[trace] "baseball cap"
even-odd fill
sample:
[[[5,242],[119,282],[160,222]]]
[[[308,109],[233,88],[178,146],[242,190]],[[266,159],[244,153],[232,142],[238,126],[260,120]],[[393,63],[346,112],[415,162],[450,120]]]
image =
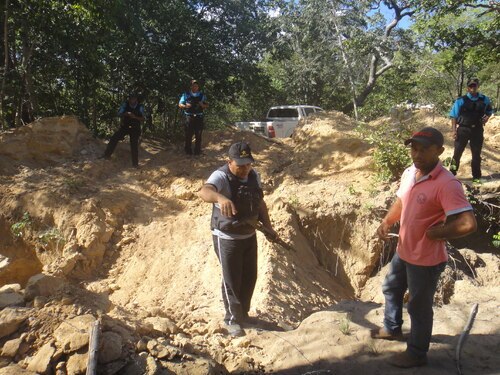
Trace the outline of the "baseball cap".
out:
[[[479,86],[479,79],[477,78],[470,78],[469,80],[468,78],[467,85],[468,86],[472,84],[477,84],[475,85]]]
[[[199,85],[199,82],[195,79],[191,80],[190,83],[191,87],[192,85],[197,84]]]
[[[412,134],[412,138],[405,140],[404,144],[407,145],[413,142],[421,143],[425,146],[436,145],[442,147],[444,143],[444,138],[442,133],[438,130],[434,128],[430,127],[426,127]]]
[[[229,150],[229,158],[235,161],[238,166],[243,165],[251,163],[255,161],[251,153],[250,147],[248,143],[244,141],[240,141],[232,145]]]

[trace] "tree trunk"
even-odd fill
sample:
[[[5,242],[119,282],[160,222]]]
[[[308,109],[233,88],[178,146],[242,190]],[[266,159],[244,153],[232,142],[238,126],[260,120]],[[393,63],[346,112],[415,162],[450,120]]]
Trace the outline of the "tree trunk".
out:
[[[358,120],[357,101],[356,103],[357,97],[356,88],[354,79],[352,73],[351,65],[344,47],[342,41],[340,29],[338,25],[337,18],[337,10],[333,9],[333,20],[336,31],[339,46],[344,62],[348,69],[348,75],[352,93],[352,107],[354,111],[355,118],[356,122]]]
[[[393,66],[392,59],[394,58],[385,53],[380,49],[375,47],[375,51],[372,55],[370,60],[368,80],[360,94],[356,96],[355,100],[346,105],[342,110],[342,111],[347,113],[352,111],[357,106],[359,107],[363,105],[366,99],[375,87],[376,81],[382,74]],[[409,11],[409,6],[399,6],[396,0],[384,1],[384,2],[388,8],[394,10],[394,18],[390,23],[386,25],[384,35],[383,34],[381,45],[386,43],[393,29],[396,27],[400,20],[406,16],[411,16],[415,11]],[[384,65],[380,67],[379,66],[382,59]]]
[[[3,41],[4,45],[4,66],[3,71],[2,82],[0,92],[0,128],[3,129],[8,128],[5,125],[4,104],[5,91],[6,81],[6,77],[8,73],[9,63],[8,34],[8,20],[9,16],[8,12],[9,8],[9,0],[5,0],[4,19],[4,27],[3,31],[4,35]]]
[[[26,25],[23,23],[22,34],[22,58],[19,72],[21,76],[22,86],[20,92],[20,97],[19,97],[15,122],[17,127],[33,121],[33,110],[36,106],[36,100],[34,99],[31,73],[29,65],[33,50],[33,41],[30,40]]]

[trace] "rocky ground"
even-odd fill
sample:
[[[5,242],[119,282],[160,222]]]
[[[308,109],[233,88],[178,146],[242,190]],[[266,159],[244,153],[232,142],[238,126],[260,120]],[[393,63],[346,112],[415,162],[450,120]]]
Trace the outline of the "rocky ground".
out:
[[[175,144],[145,138],[141,145],[139,170],[130,167],[129,145],[122,141],[110,161],[98,159],[106,144],[91,137],[85,126],[74,117],[48,118],[0,136],[0,374],[84,374],[87,366],[90,328],[98,321],[101,332],[98,351],[98,374],[215,374],[232,373],[323,374],[391,374],[404,373],[385,364],[385,357],[406,347],[402,342],[380,342],[369,339],[369,330],[381,324],[384,302],[380,287],[395,243],[380,243],[373,233],[394,195],[396,184],[376,181],[372,147],[361,137],[352,118],[333,111],[300,128],[292,139],[273,141],[233,129],[204,133],[205,156],[188,159]],[[460,357],[463,374],[494,374],[500,372],[498,300],[499,253],[492,244],[492,230],[498,230],[490,215],[498,215],[500,121],[494,117],[487,126],[484,152],[484,184],[471,188],[481,226],[478,234],[452,244],[450,265],[444,273],[436,300],[434,334],[427,367],[403,372],[415,374],[456,374],[455,347],[474,303],[479,303],[479,312]],[[223,163],[230,144],[243,138],[252,144],[274,227],[294,252],[271,243],[259,234],[259,277],[250,314],[258,319],[243,338],[230,338],[221,323],[220,270],[212,248],[209,221],[211,208],[195,195],[211,172]],[[415,112],[395,119],[385,118],[364,126],[365,132],[390,122],[394,128],[434,125],[447,135],[444,160],[452,155],[448,120],[425,112]],[[458,177],[470,187],[470,153],[467,149]]]

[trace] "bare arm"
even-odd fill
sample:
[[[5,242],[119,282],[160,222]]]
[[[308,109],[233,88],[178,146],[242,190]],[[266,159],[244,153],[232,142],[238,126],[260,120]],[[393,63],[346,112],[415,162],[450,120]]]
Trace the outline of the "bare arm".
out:
[[[448,240],[463,237],[477,230],[477,222],[472,210],[449,216],[444,224],[434,226],[426,230],[426,234],[429,239],[436,240]]]
[[[268,230],[270,235],[273,237],[277,238],[279,237],[277,233],[273,228],[270,219],[267,206],[264,200],[262,200],[259,211],[259,219],[262,223],[263,226]]]
[[[393,224],[400,220],[402,211],[402,200],[398,197],[394,203],[393,203],[377,230],[378,236],[382,239],[387,239],[389,231]]]
[[[234,203],[228,198],[221,194],[217,192],[215,187],[210,184],[205,184],[198,193],[198,196],[204,201],[208,203],[217,203],[219,204],[222,215],[230,217],[236,215],[237,212]]]
[[[457,129],[457,119],[455,118],[451,118],[451,125],[452,129],[453,139],[456,139]]]

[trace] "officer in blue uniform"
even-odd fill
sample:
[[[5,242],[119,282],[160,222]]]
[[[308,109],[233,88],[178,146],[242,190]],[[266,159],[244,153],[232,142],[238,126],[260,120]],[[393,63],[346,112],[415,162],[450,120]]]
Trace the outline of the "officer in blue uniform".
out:
[[[138,95],[135,93],[131,93],[128,97],[127,101],[124,102],[119,109],[118,115],[121,119],[121,126],[113,135],[110,139],[104,154],[104,159],[109,159],[114,151],[118,142],[124,139],[127,134],[130,138],[132,165],[138,169],[138,156],[139,140],[141,133],[141,123],[145,120],[144,107],[139,101]]]
[[[200,155],[201,153],[202,132],[204,127],[204,111],[208,106],[207,99],[203,92],[200,91],[200,87],[198,81],[194,80],[191,80],[190,85],[190,91],[183,93],[179,102],[179,107],[184,110],[185,120],[185,153],[188,155]],[[195,140],[194,153],[192,147],[192,141],[194,135]]]
[[[471,165],[473,182],[480,182],[481,176],[481,152],[484,140],[484,126],[493,113],[490,99],[479,92],[479,79],[475,78],[470,78],[467,83],[467,94],[457,99],[454,104],[450,112],[451,122],[454,141],[454,151],[452,163],[450,170],[455,176],[459,168],[461,156],[469,142],[472,155]]]

